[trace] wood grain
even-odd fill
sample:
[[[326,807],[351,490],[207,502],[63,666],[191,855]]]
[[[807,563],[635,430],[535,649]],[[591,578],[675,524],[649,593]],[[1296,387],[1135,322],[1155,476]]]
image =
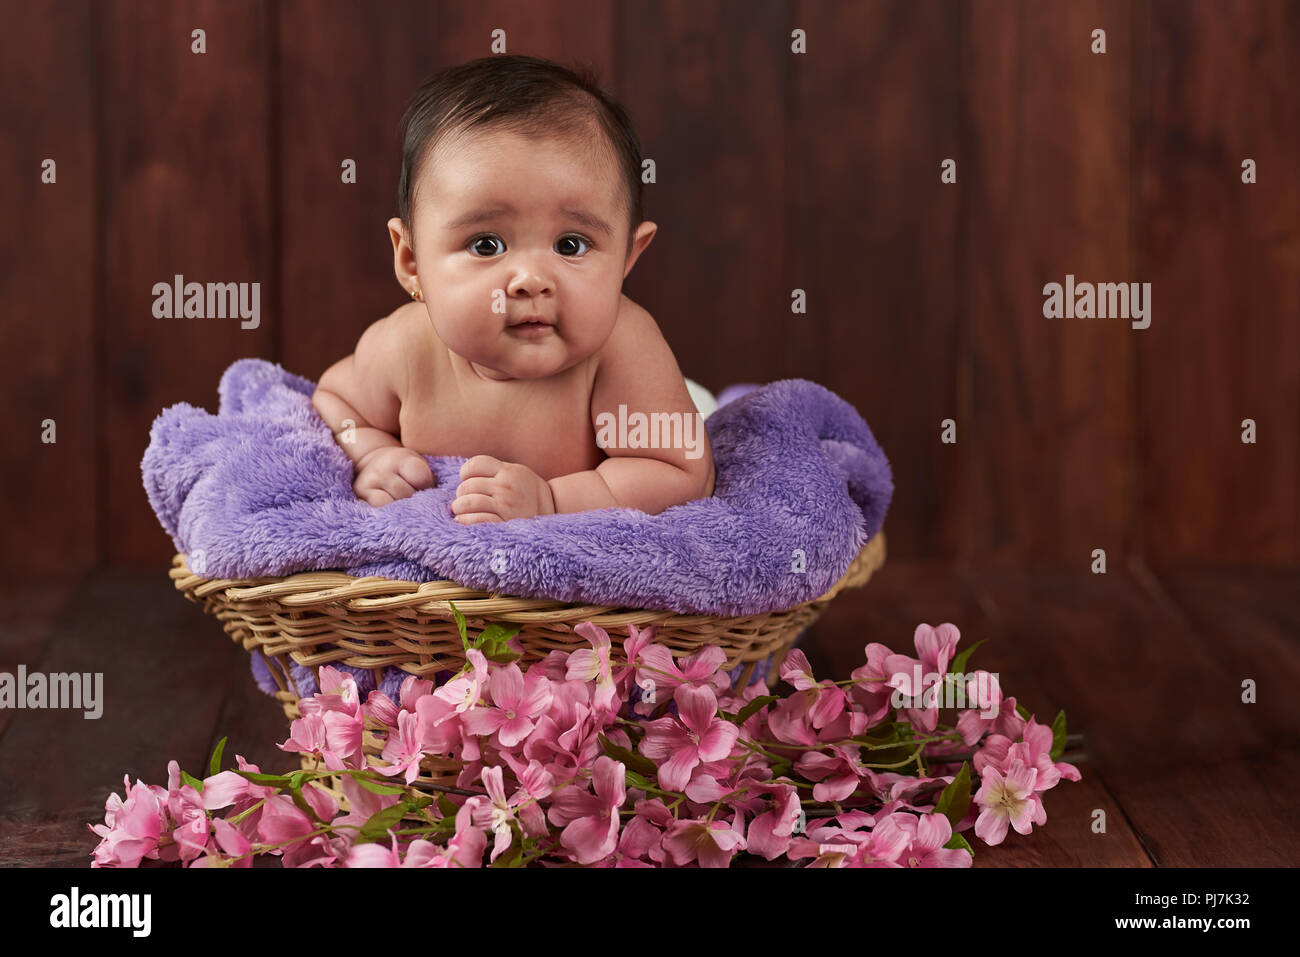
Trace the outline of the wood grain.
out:
[[[960,460],[960,493],[950,507],[959,526],[960,557],[975,562],[1047,561],[1085,569],[1093,547],[1124,555],[1131,518],[1133,391],[1131,367],[1134,334],[1122,320],[1044,318],[1044,285],[1073,275],[1081,282],[1133,281],[1128,175],[1130,144],[1128,92],[1132,51],[1122,2],[1102,0],[1075,4],[976,2],[969,6],[964,83],[968,134],[961,179],[965,236],[960,282],[964,333],[956,452]],[[1091,53],[1092,29],[1107,28],[1107,53]]]
[[[5,427],[0,430],[0,496],[12,505],[6,517],[0,567],[6,576],[32,576],[86,568],[98,561],[103,504],[97,494],[102,468],[96,381],[97,334],[104,327],[97,284],[100,263],[96,247],[98,185],[93,93],[95,52],[90,29],[91,9],[89,3],[42,1],[8,6],[0,46],[0,195],[7,226],[0,238],[0,296],[5,308],[0,326],[0,355],[7,357],[3,404]],[[43,162],[54,160],[56,182],[42,183]],[[42,442],[45,420],[54,420],[55,443]]]
[[[108,563],[138,562],[161,568],[172,548],[143,494],[140,465],[153,420],[166,406],[183,401],[216,412],[218,378],[238,358],[272,355],[276,277],[272,270],[273,207],[270,191],[269,37],[265,5],[249,0],[180,4],[149,2],[98,6],[103,124],[105,288],[103,378],[97,400],[103,414],[99,425],[106,449],[102,475]],[[259,282],[261,315],[258,328],[243,329],[239,318],[155,318],[153,286],[180,274],[189,282]],[[205,29],[207,53],[192,53],[191,30]]]
[[[1142,551],[1154,561],[1189,558],[1295,563],[1300,554],[1300,431],[1300,200],[1300,123],[1294,96],[1300,80],[1300,12],[1293,3],[1257,2],[1232,5],[1230,17],[1214,2],[1153,2],[1143,7],[1149,39],[1144,81],[1135,102],[1144,139],[1139,193],[1141,274],[1153,284],[1157,313],[1139,341]],[[1257,444],[1242,443],[1243,419],[1257,422]],[[1256,160],[1257,183],[1242,183],[1242,160]]]

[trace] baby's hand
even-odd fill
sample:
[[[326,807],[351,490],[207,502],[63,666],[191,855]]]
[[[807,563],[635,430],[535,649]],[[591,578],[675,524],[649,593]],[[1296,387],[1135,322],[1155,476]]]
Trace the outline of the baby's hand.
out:
[[[373,506],[379,507],[413,495],[418,490],[434,487],[435,479],[431,469],[424,457],[415,451],[402,446],[385,446],[370,452],[357,463],[357,472],[353,485],[355,494]]]
[[[456,495],[450,506],[457,522],[466,525],[481,522],[505,521],[510,519],[555,514],[554,500],[548,483],[526,465],[504,462],[487,454],[471,457],[462,467]]]

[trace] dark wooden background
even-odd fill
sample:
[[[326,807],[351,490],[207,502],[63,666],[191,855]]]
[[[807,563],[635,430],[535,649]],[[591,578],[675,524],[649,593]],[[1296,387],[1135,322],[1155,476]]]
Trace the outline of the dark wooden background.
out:
[[[9,504],[3,569],[9,576],[122,564],[166,569],[172,548],[147,503],[138,468],[153,418],[182,400],[215,411],[218,376],[233,359],[257,355],[313,378],[350,349],[363,328],[401,303],[386,232],[400,163],[395,128],[407,97],[429,71],[488,53],[492,29],[506,29],[508,51],[594,62],[633,116],[659,179],[647,192],[647,214],[661,229],[625,287],[656,316],[687,375],[709,386],[801,376],[823,383],[859,408],[892,460],[898,491],[886,525],[892,558],[951,559],[962,565],[1045,563],[1086,570],[1094,547],[1118,556],[1293,565],[1300,560],[1300,109],[1300,4],[1281,2],[1039,2],[723,0],[422,3],[23,0],[3,3],[0,68],[1,347],[7,361],[0,491]],[[1044,320],[1041,287],[1069,273],[1081,280],[1152,282],[1153,325],[1139,332],[1121,320]],[[151,287],[178,272],[195,281],[260,281],[262,326],[242,331],[237,320],[155,320]],[[790,314],[791,289],[807,290],[808,315]],[[940,444],[940,421],[957,420],[958,444]],[[1242,418],[1258,421],[1258,445],[1240,442]],[[957,185],[939,182],[944,158],[958,160]],[[57,160],[57,185],[40,184],[41,161]],[[807,31],[807,55],[790,53],[790,31]],[[357,160],[358,184],[340,182],[342,159]],[[1092,29],[1106,29],[1108,53],[1090,53]],[[1258,184],[1240,182],[1243,158],[1258,162]],[[57,420],[57,445],[40,443],[43,419]],[[191,53],[193,28],[206,29],[207,54]]]

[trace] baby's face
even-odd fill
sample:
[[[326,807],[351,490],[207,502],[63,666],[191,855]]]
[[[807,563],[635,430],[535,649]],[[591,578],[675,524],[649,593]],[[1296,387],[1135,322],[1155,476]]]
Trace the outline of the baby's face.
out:
[[[572,140],[525,137],[511,132],[472,133],[441,144],[422,172],[413,213],[415,269],[429,315],[439,337],[452,352],[472,362],[488,378],[536,378],[556,374],[595,353],[610,335],[618,313],[622,282],[640,249],[628,256],[628,223],[620,183],[605,146],[599,150]],[[554,324],[548,327],[515,326],[529,315],[540,315]]]

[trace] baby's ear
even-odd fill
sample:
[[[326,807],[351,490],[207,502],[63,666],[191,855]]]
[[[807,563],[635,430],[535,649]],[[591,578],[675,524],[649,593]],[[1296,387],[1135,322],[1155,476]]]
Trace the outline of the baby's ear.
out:
[[[633,236],[632,244],[625,263],[624,278],[629,274],[633,266],[640,255],[650,243],[657,231],[657,223],[646,221],[640,224]]]
[[[394,266],[396,277],[403,287],[409,289],[417,277],[414,250],[405,226],[399,217],[392,217],[387,224],[394,252]]]

